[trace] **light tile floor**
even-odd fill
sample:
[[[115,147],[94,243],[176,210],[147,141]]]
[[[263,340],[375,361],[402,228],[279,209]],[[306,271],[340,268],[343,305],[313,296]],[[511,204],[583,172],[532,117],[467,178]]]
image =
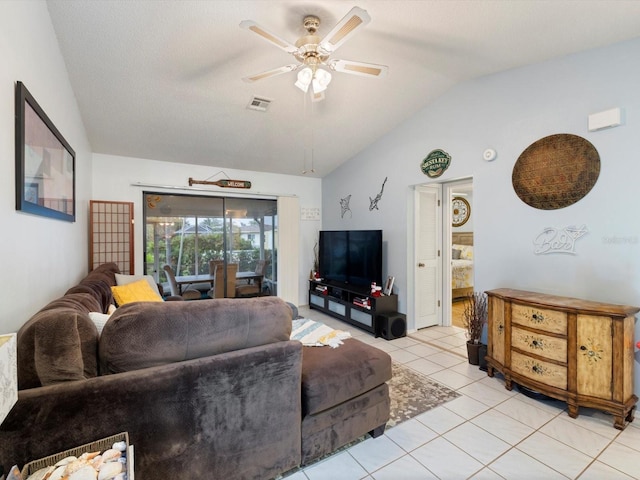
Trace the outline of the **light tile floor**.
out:
[[[381,339],[308,307],[300,307],[300,314],[336,328],[350,331],[353,337],[387,351],[393,359],[461,393],[460,397],[387,430],[384,435],[376,439],[370,438],[348,449],[286,477],[286,480],[391,480],[432,479],[449,480],[468,479],[483,480],[506,479],[530,480],[545,479],[617,480],[640,479],[640,420],[635,420],[623,432],[614,428],[611,416],[596,410],[581,408],[578,419],[568,417],[564,402],[534,400],[514,390],[507,391],[499,374],[492,378],[467,362],[464,331],[456,327],[432,327],[392,341]]]

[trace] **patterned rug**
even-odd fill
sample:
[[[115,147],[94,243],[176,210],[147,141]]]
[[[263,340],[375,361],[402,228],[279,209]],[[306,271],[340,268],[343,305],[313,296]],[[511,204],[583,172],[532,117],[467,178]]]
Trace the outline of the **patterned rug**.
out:
[[[389,382],[391,406],[390,419],[387,425],[387,429],[392,427],[460,396],[457,392],[426,377],[401,364],[393,362],[392,367],[393,378]]]

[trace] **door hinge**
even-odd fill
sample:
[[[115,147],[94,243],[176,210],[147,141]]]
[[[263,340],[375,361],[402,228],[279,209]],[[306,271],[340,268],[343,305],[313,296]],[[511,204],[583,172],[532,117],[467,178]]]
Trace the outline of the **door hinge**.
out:
[[[437,206],[440,207],[440,199],[438,199],[437,202]]]
[[[439,299],[437,302],[438,309],[441,305],[441,303]]]
[[[439,249],[437,252],[437,256],[440,257],[441,253],[441,252]]]

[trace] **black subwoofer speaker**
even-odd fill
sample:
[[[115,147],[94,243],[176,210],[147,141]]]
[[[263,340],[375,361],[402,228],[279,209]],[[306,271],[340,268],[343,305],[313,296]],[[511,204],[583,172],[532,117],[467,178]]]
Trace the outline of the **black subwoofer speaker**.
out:
[[[406,315],[400,313],[394,312],[392,313],[384,313],[376,315],[375,336],[378,337],[382,337],[388,340],[404,337],[406,336]]]

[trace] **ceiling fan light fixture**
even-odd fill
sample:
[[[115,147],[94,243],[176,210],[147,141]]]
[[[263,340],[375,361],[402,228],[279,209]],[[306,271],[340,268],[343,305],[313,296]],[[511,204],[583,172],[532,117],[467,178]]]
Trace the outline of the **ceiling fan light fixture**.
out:
[[[327,71],[323,69],[318,69],[315,73],[312,84],[313,84],[313,92],[318,93],[323,92],[327,87],[330,82],[331,82],[332,78],[331,74]]]
[[[302,90],[302,91],[306,93],[313,79],[313,72],[310,67],[306,67],[299,71],[297,77],[297,81],[295,82],[295,86]]]
[[[370,22],[371,18],[366,11],[358,7],[353,7],[346,16],[327,33],[323,39],[316,34],[321,20],[315,15],[305,16],[303,25],[307,34],[302,36],[294,44],[290,43],[250,20],[246,20],[240,23],[241,27],[249,30],[286,52],[292,54],[299,63],[287,65],[251,76],[242,79],[251,82],[293,71],[298,71],[297,78],[294,85],[306,94],[309,90],[309,86],[313,85],[312,90],[314,101],[320,100],[332,79],[330,70],[372,78],[379,78],[385,76],[389,70],[387,66],[347,60],[330,59],[330,55],[364,26]]]

